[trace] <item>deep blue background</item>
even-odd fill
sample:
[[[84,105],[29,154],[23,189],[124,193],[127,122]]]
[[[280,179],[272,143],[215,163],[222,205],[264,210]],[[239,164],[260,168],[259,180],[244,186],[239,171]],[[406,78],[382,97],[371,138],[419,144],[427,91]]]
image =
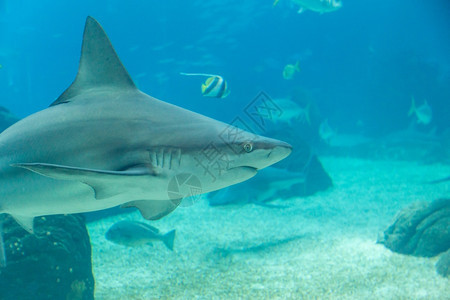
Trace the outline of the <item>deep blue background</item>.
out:
[[[99,1],[0,0],[0,83],[0,104],[21,117],[45,108],[62,93],[75,77],[79,57],[83,27],[87,14],[95,17],[104,27],[128,71],[142,90],[155,97],[228,122],[240,113],[259,91],[263,90],[273,97],[287,97],[298,87],[307,91],[316,102],[323,116],[338,132],[355,132],[358,120],[363,124],[366,134],[376,136],[407,127],[410,121],[407,116],[412,94],[421,103],[426,99],[433,109],[434,120],[422,130],[436,128],[441,132],[450,126],[450,0],[422,0],[376,1],[344,0],[342,10],[322,15],[309,11],[299,14],[289,0],[282,0],[273,8],[271,0],[149,1],[136,0],[124,1],[115,0]],[[180,76],[178,72],[196,72],[220,74],[228,80],[231,92],[228,98],[220,100],[201,97],[200,89],[202,78]],[[301,71],[290,81],[284,80],[281,74],[285,65],[300,60]]]

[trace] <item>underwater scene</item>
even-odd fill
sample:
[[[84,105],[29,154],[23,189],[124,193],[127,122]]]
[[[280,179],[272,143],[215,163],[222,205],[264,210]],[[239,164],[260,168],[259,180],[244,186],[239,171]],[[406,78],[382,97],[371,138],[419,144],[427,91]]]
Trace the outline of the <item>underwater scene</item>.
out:
[[[100,299],[450,299],[450,1],[292,0],[201,0],[60,1],[0,0],[0,300],[35,299],[85,300]]]

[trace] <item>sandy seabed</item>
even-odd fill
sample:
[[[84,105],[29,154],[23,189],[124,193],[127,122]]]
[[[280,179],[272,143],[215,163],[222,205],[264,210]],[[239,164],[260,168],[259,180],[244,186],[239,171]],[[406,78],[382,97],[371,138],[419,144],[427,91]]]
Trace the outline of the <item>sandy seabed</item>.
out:
[[[137,212],[112,217],[88,224],[92,245],[93,266],[96,283],[95,299],[440,299],[450,299],[450,280],[440,277],[435,270],[436,258],[421,258],[397,254],[376,243],[377,237],[392,221],[398,211],[414,201],[431,201],[438,198],[450,197],[450,183],[427,185],[423,181],[448,176],[450,171],[449,165],[424,165],[410,162],[388,161],[373,161],[348,158],[322,157],[321,161],[334,181],[334,188],[306,198],[279,199],[273,202],[290,207],[279,209],[251,205],[210,208],[205,201],[200,201],[189,207],[181,207],[161,220],[149,223],[164,232],[176,228],[175,251],[170,251],[158,242],[152,245],[132,248],[110,243],[103,235],[111,225],[122,219],[143,220]]]

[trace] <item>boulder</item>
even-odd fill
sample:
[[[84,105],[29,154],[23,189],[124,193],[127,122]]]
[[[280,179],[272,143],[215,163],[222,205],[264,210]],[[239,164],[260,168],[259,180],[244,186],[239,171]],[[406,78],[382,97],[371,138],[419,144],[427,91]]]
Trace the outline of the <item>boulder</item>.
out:
[[[0,267],[0,299],[60,299],[83,300],[94,299],[94,280],[92,271],[90,239],[85,224],[84,217],[80,215],[57,215],[34,218],[34,234],[30,234],[18,225],[13,218],[8,215],[2,215],[0,220],[3,224],[3,242],[5,249],[6,267]]]
[[[417,203],[401,211],[397,216],[392,225],[387,228],[381,238],[377,241],[383,244],[388,248],[395,252],[417,256],[428,257],[432,257],[444,252],[450,248],[450,199],[439,199],[429,203]]]

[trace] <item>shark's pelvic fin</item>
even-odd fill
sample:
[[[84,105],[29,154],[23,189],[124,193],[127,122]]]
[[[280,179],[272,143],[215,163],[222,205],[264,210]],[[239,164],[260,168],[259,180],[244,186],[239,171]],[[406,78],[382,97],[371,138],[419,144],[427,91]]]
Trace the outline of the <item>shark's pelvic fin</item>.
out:
[[[130,76],[122,64],[113,47],[109,39],[100,24],[93,17],[87,17],[83,38],[83,41],[78,72],[74,81],[60,97],[50,105],[52,106],[63,103],[70,102],[70,99],[82,93],[86,90],[106,86],[124,89],[137,90],[137,89]]]
[[[172,200],[164,200],[166,201],[158,200],[144,200],[132,201],[124,204],[120,207],[128,208],[126,207],[134,207],[138,208],[141,214],[145,219],[150,220],[157,220],[167,215],[173,211],[180,203],[182,199],[176,199]]]
[[[148,176],[154,176],[149,167],[145,166],[136,166],[123,171],[113,171],[90,169],[51,164],[41,163],[23,163],[19,164],[13,164],[10,166],[24,168],[44,176],[56,179],[78,181],[88,185],[94,190],[96,199],[100,200],[112,197],[134,188],[138,190],[140,185],[144,186],[148,186],[148,182],[142,182],[148,180]]]

